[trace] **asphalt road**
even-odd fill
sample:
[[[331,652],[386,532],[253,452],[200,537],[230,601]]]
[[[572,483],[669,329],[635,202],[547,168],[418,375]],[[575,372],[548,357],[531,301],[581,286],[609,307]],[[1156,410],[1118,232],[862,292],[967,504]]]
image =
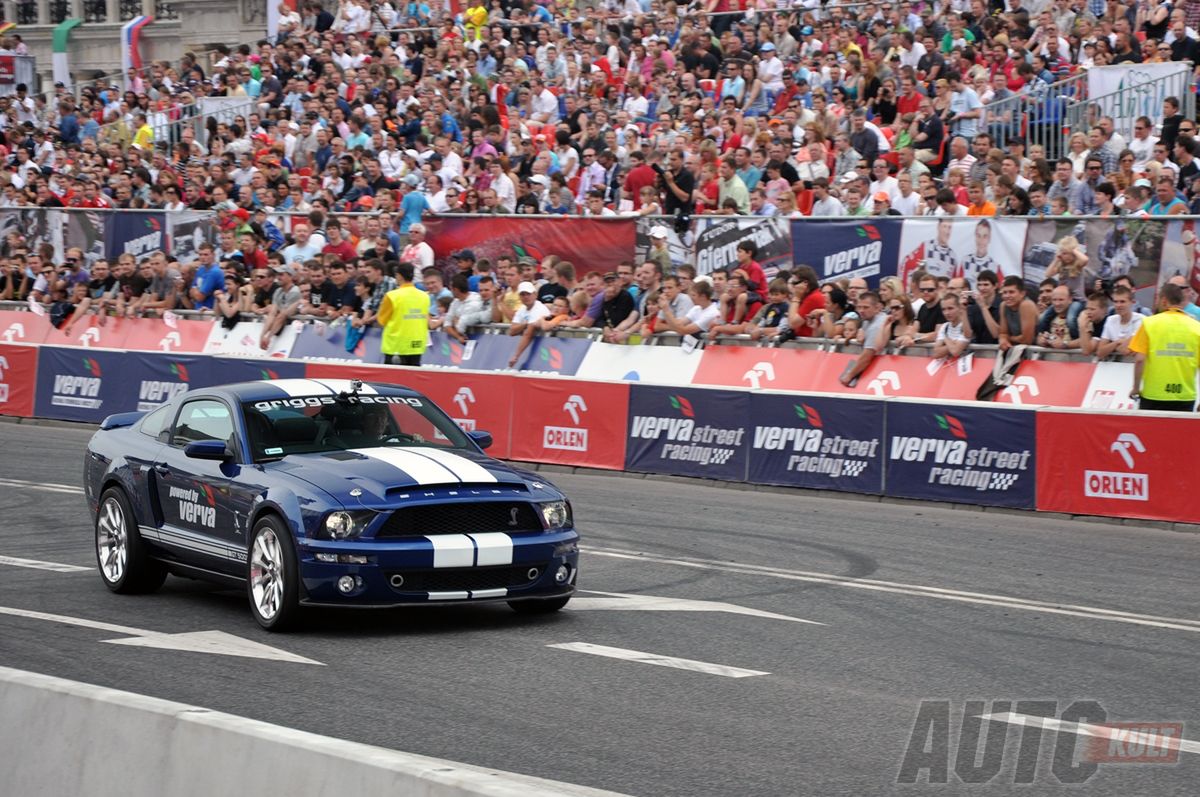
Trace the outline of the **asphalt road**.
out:
[[[592,607],[529,620],[500,607],[354,613],[313,611],[303,632],[274,636],[258,631],[240,594],[174,578],[155,596],[123,597],[107,592],[94,571],[59,573],[0,564],[0,605],[171,633],[217,629],[324,663],[313,665],[104,644],[114,633],[0,613],[0,664],[180,701],[327,735],[647,797],[719,795],[955,794],[1013,790],[1021,727],[988,722],[991,732],[1009,732],[998,772],[985,786],[963,784],[954,773],[965,700],[983,700],[988,712],[1019,711],[1016,700],[1056,701],[1058,717],[1073,701],[1097,700],[1109,721],[1183,722],[1185,738],[1200,739],[1200,692],[1193,688],[1200,658],[1200,623],[1195,606],[1200,537],[1177,532],[1046,518],[736,490],[615,475],[551,474],[573,499],[585,542],[580,585],[585,591],[727,603],[726,611],[666,611],[664,602],[582,593]],[[0,555],[92,567],[91,533],[81,495],[28,489],[17,481],[78,486],[87,430],[1,423],[0,428]],[[1104,764],[1082,787],[1090,794],[1195,794],[1198,754],[1184,751],[1176,764]],[[941,735],[950,785],[898,782],[921,701],[949,701],[949,736]],[[547,646],[585,643],[768,673],[734,678]],[[1026,795],[1063,790],[1051,769],[1054,744],[1064,738],[1084,744],[1074,733],[1046,733]],[[737,613],[737,607],[820,623]]]

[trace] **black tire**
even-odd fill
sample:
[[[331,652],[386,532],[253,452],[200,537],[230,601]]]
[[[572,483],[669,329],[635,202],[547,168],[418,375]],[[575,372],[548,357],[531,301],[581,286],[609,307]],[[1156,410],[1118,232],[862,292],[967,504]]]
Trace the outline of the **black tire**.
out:
[[[253,616],[262,628],[269,631],[282,631],[294,626],[299,612],[299,569],[293,541],[283,523],[274,515],[266,515],[255,523],[248,550],[247,561],[247,595]],[[267,599],[266,592],[269,588],[274,596]],[[263,544],[259,548],[260,537]],[[275,547],[270,543],[273,538]]]
[[[138,525],[127,496],[120,487],[110,487],[101,495],[94,536],[97,567],[102,580],[108,589],[117,594],[134,594],[154,592],[161,587],[167,576],[167,568],[163,563],[152,558],[140,536]]]
[[[518,601],[509,601],[508,604],[512,610],[519,614],[534,615],[550,614],[558,611],[565,607],[572,597],[569,595],[550,599],[533,599]]]

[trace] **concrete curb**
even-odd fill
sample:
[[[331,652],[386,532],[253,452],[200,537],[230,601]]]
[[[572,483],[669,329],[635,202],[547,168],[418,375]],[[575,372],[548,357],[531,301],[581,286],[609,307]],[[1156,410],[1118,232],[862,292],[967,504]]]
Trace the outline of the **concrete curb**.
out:
[[[405,795],[409,797],[623,797],[614,793],[340,740],[183,704],[9,668],[0,668],[0,767],[5,773],[4,794],[152,797],[163,795],[259,794],[296,794]]]

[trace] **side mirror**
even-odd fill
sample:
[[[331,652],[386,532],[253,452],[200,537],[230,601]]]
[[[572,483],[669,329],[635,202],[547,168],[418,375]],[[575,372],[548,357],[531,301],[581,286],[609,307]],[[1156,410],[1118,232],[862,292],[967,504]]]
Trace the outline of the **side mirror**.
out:
[[[471,439],[482,449],[488,449],[493,443],[493,437],[489,432],[480,430],[467,431],[467,436]]]
[[[184,449],[185,457],[206,460],[224,461],[233,457],[224,441],[216,440],[206,440],[189,443]]]

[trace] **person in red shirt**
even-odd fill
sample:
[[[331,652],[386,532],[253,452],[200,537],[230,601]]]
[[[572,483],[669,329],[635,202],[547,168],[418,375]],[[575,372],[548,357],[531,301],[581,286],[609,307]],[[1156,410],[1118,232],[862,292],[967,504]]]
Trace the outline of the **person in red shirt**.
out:
[[[634,210],[640,209],[642,201],[640,194],[642,188],[647,186],[654,187],[657,180],[657,174],[653,168],[646,163],[646,157],[644,151],[636,150],[629,154],[632,166],[624,182],[624,189],[632,199]]]
[[[728,277],[724,293],[720,299],[723,319],[727,325],[737,326],[754,317],[763,304],[757,294],[750,293],[747,280],[741,273],[735,273]]]
[[[814,311],[826,309],[826,298],[821,289],[815,272],[810,266],[800,265],[793,270],[789,284],[792,288],[792,300],[789,307],[788,318],[793,331],[797,337],[815,337],[820,335],[822,328],[820,314],[813,315]]]
[[[916,114],[919,110],[920,103],[922,96],[916,89],[916,84],[914,80],[906,77],[901,79],[901,93],[896,102],[898,115],[902,115],[908,113]]]
[[[254,233],[247,231],[239,235],[240,252],[244,270],[249,273],[259,269],[268,269],[268,259],[267,252],[259,247],[259,241]]]
[[[755,259],[758,249],[757,245],[753,240],[747,239],[738,243],[736,249],[737,262],[732,273],[741,273],[745,278],[749,292],[756,295],[760,302],[765,295],[767,282],[764,271]]]
[[[334,254],[343,264],[349,264],[357,258],[357,252],[353,244],[344,237],[340,224],[335,221],[330,221],[327,225],[325,230],[328,242],[321,252],[325,254]]]

